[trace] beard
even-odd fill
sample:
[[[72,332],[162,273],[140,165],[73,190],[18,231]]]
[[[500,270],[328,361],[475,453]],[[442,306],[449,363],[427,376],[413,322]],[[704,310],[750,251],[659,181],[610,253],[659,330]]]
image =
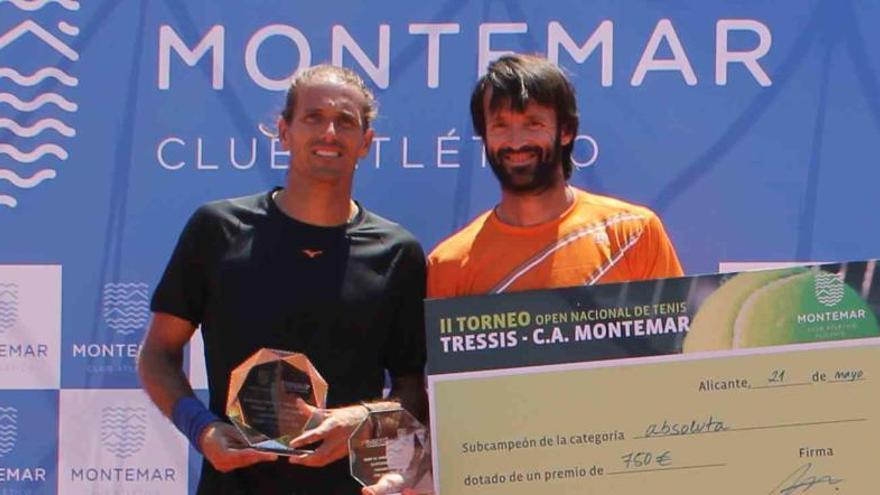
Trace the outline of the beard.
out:
[[[539,194],[557,184],[560,179],[557,170],[561,165],[562,147],[560,141],[561,137],[558,132],[551,149],[547,149],[537,146],[525,146],[515,149],[508,147],[499,149],[493,153],[486,149],[487,159],[503,190],[519,194]],[[509,166],[504,165],[505,158],[512,153],[521,153],[524,152],[533,153],[537,158],[537,163]]]

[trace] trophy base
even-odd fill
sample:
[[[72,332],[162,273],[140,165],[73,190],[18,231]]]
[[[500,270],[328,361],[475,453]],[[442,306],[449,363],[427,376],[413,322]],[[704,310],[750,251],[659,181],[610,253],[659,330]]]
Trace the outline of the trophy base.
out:
[[[267,452],[276,454],[282,456],[292,456],[312,454],[314,453],[314,450],[306,449],[293,449],[281,447],[263,446],[252,446],[250,448],[263,452]]]
[[[311,454],[314,453],[314,449],[292,448],[283,443],[276,440],[267,440],[262,442],[251,444],[250,448],[260,451],[274,453],[283,456],[291,456]]]

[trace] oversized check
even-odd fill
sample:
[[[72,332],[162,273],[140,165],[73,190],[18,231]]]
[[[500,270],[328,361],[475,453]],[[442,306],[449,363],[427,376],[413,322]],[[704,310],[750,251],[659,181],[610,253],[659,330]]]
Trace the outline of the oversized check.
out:
[[[880,334],[876,314],[880,303],[880,272],[873,261],[726,275],[711,275],[658,281],[444,300],[428,301],[429,377],[434,443],[435,483],[440,494],[672,494],[685,493],[799,495],[880,493]]]

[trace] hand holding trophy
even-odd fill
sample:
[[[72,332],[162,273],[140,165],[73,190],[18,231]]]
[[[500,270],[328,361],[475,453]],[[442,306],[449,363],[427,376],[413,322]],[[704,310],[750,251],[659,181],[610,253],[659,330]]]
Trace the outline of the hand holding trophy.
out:
[[[326,382],[304,354],[264,348],[258,351],[233,370],[230,379],[230,387],[227,400],[227,415],[251,448],[287,456],[304,454],[312,451],[290,447],[290,441],[320,422],[321,412],[326,406],[328,387]]]
[[[351,475],[365,486],[363,493],[367,495],[387,495],[399,493],[405,495],[423,495],[432,493],[433,485],[432,476],[430,436],[427,429],[407,411],[402,408],[387,410],[371,410],[369,414],[353,433],[349,441]]]

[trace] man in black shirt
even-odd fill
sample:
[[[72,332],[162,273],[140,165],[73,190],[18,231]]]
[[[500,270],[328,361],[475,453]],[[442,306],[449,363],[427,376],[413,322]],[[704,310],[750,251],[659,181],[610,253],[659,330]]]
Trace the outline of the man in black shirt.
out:
[[[359,493],[359,485],[349,476],[347,438],[368,412],[359,402],[381,400],[385,370],[391,375],[393,397],[422,420],[427,416],[423,377],[425,354],[422,302],[425,284],[424,254],[415,239],[405,229],[368,211],[351,199],[352,178],[357,161],[368,153],[374,132],[368,126],[375,113],[375,100],[360,78],[348,69],[317,65],[296,75],[278,123],[279,140],[291,157],[286,187],[251,196],[210,203],[199,208],[186,225],[152,300],[153,319],[143,344],[138,366],[146,393],[205,456],[198,494],[226,494],[345,495]],[[295,447],[319,442],[313,454],[280,459],[274,454],[248,449],[237,431],[223,419],[231,370],[263,346],[305,353],[329,384],[328,411],[320,425],[292,442]],[[210,397],[209,410],[196,399],[182,368],[184,347],[200,324],[204,341]]]

